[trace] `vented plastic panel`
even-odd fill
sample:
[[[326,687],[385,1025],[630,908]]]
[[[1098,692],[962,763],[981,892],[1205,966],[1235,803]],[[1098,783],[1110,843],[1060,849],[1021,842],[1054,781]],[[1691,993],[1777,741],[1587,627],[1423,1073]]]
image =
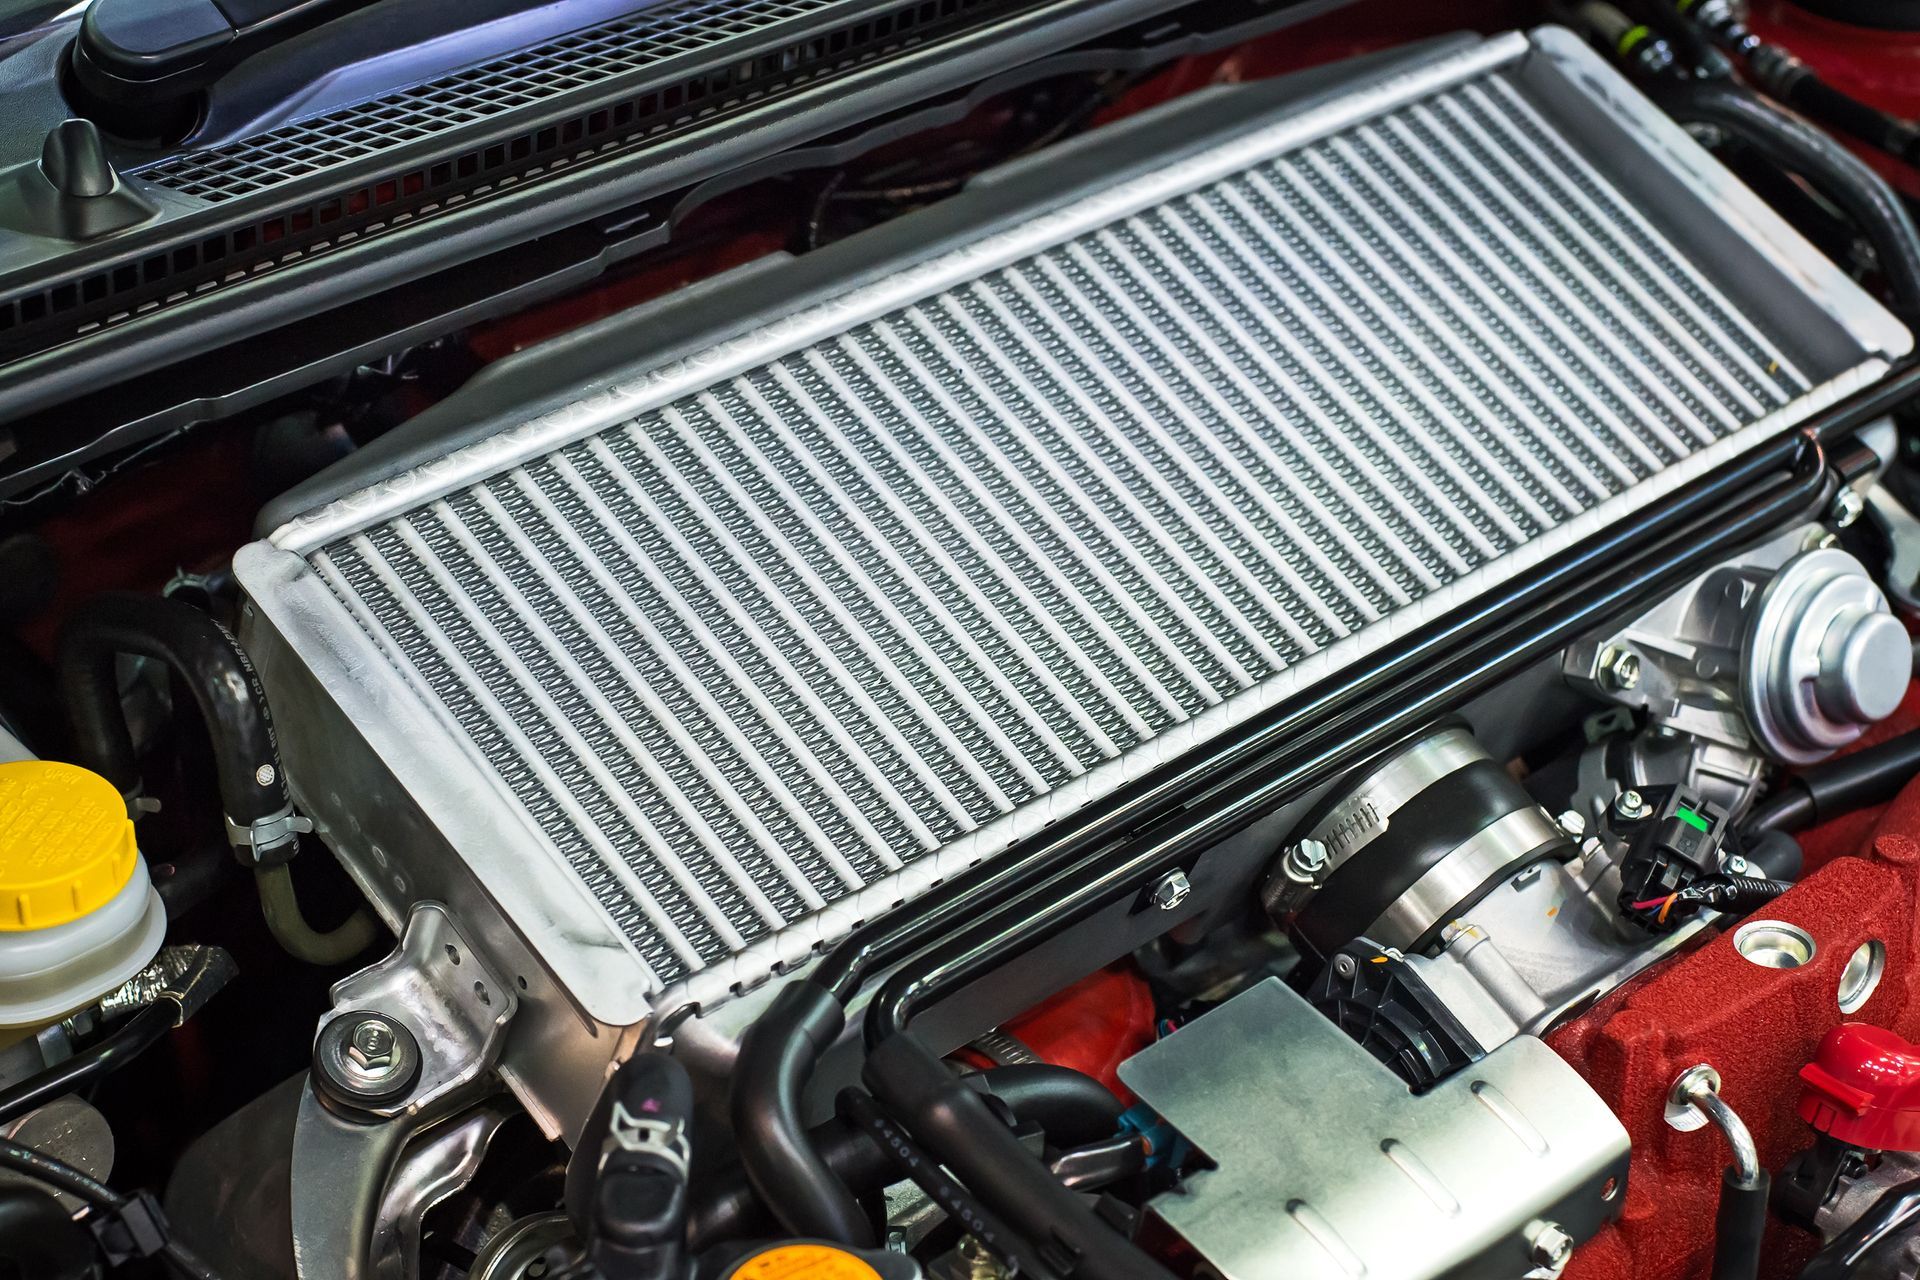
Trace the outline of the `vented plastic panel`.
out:
[[[376,155],[426,137],[492,118],[730,41],[740,41],[842,4],[842,0],[669,0],[640,13],[575,32],[533,48],[423,84],[227,144],[170,157],[137,170],[142,179],[213,203],[248,195],[336,165]],[[883,15],[883,30],[837,31],[767,59],[749,58],[730,74],[701,77],[700,93],[743,92],[750,81],[789,79],[800,66],[933,24],[971,6],[951,0],[930,0]],[[683,90],[674,101],[655,104],[668,110],[697,107]],[[607,133],[607,121],[591,128],[571,127],[576,135]],[[537,145],[531,138],[522,144],[531,152]],[[637,119],[654,113],[628,110]]]
[[[1498,77],[1412,106],[1073,240],[327,547],[311,561],[422,690],[441,703],[585,880],[662,985],[686,977],[1041,796],[1522,545],[1789,400],[1808,383]]]

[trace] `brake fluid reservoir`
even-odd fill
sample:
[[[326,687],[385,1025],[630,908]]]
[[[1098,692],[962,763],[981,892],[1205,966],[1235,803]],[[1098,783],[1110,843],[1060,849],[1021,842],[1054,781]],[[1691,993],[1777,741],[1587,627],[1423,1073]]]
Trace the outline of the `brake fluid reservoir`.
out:
[[[78,1009],[106,995],[146,966],[159,949],[166,923],[164,909],[137,849],[124,801],[109,782],[84,768],[50,761],[26,760],[0,763],[0,1028],[40,1025]]]

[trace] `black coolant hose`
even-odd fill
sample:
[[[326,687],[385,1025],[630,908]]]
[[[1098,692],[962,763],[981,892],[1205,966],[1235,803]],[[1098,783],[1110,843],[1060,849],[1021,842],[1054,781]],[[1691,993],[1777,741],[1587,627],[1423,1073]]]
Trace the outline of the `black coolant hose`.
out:
[[[989,1095],[1022,1122],[1042,1129],[1050,1146],[1073,1147],[1109,1138],[1118,1132],[1122,1105],[1102,1083],[1073,1069],[1047,1064],[1020,1064],[992,1068],[963,1078],[969,1087]],[[701,1179],[699,1197],[692,1214],[690,1246],[696,1252],[715,1242],[764,1234],[778,1223],[741,1167],[716,1170]],[[820,1160],[829,1178],[858,1196],[879,1188],[891,1178],[893,1163],[867,1134],[837,1115],[803,1132],[807,1157]]]
[[[266,697],[254,668],[231,633],[212,618],[184,603],[136,593],[109,593],[78,605],[61,632],[58,647],[58,672],[81,763],[105,777],[126,796],[136,795],[142,785],[136,751],[121,699],[118,664],[121,654],[157,659],[176,673],[197,703],[212,740],[222,806],[232,831],[272,833],[272,823],[291,815],[292,805],[279,757]],[[260,852],[271,858],[298,836],[289,830],[283,840]]]
[[[1758,43],[1747,56],[1749,69],[1754,79],[1768,94],[1816,119],[1907,162],[1920,162],[1920,130],[1911,122],[1893,116],[1825,83],[1812,68],[1779,46]]]
[[[1650,91],[1667,112],[1682,122],[1710,124],[1735,137],[1787,171],[1799,174],[1831,200],[1861,228],[1873,245],[1893,300],[1893,307],[1908,324],[1920,323],[1920,233],[1902,200],[1880,175],[1829,135],[1780,110],[1755,93],[1725,81],[1681,80],[1650,85]]]
[[[378,924],[363,906],[332,932],[315,931],[300,913],[287,866],[307,825],[296,817],[277,746],[267,697],[254,667],[231,632],[209,616],[183,602],[133,593],[108,593],[78,605],[63,628],[58,645],[58,671],[80,762],[108,779],[124,796],[135,796],[142,787],[138,759],[121,697],[117,665],[122,654],[159,660],[177,675],[197,703],[211,740],[228,837],[243,862],[254,867],[264,912],[273,935],[294,957],[315,964],[341,964],[366,948],[378,934]]]
[[[1099,1217],[1078,1193],[1066,1187],[967,1083],[952,1073],[915,1035],[903,1031],[880,1042],[870,1050],[862,1073],[864,1082],[888,1113],[901,1118],[912,1135],[980,1200],[1030,1241],[1046,1245],[1061,1275],[1106,1280],[1172,1280],[1168,1271]]]
[[[821,1237],[861,1247],[872,1247],[875,1235],[866,1213],[814,1147],[801,1120],[801,1095],[815,1066],[845,1026],[845,1009],[832,993],[809,979],[791,981],[745,1033],[729,1090],[731,1118],[746,1174],[754,1189],[787,1229],[797,1235]]]
[[[1799,831],[1834,816],[1889,800],[1920,773],[1920,730],[1913,730],[1871,747],[1810,767],[1784,780],[1774,795],[1754,808],[1742,825],[1747,831]]]

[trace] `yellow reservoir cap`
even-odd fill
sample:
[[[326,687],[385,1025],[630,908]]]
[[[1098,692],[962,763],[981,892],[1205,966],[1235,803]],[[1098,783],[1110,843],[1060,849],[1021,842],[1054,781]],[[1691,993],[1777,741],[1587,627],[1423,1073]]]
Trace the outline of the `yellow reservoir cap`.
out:
[[[879,1273],[869,1264],[852,1253],[824,1244],[802,1243],[773,1246],[739,1263],[728,1275],[728,1280],[881,1280]]]
[[[123,799],[109,781],[82,767],[49,761],[0,762],[0,933],[50,928],[76,921],[109,902],[132,878],[138,857],[134,831]]]

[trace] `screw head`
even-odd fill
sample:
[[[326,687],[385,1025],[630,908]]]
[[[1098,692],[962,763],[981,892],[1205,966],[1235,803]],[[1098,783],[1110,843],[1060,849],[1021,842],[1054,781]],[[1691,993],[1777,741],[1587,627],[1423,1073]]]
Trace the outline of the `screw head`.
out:
[[[1149,894],[1149,899],[1157,909],[1165,911],[1173,910],[1186,900],[1192,890],[1192,884],[1184,872],[1177,869],[1168,873],[1155,883]]]
[[[1750,869],[1750,864],[1744,856],[1737,854],[1731,854],[1724,861],[1724,868],[1728,874],[1736,876],[1744,876],[1748,874]]]
[[[1555,1222],[1542,1222],[1529,1233],[1528,1242],[1531,1261],[1538,1266],[1556,1270],[1562,1269],[1570,1259],[1573,1252],[1575,1243],[1571,1236]]]
[[[1588,824],[1585,815],[1576,809],[1568,809],[1559,814],[1555,821],[1560,830],[1572,840],[1580,841],[1588,831]]]
[[[1357,970],[1357,963],[1351,955],[1341,954],[1335,957],[1333,961],[1333,968],[1336,975],[1343,979],[1351,978]]]
[[[1630,650],[1610,646],[1601,656],[1598,673],[1603,686],[1617,692],[1627,692],[1637,687],[1641,680],[1642,666],[1640,657]]]
[[[1829,513],[1829,522],[1837,529],[1845,529],[1858,520],[1865,510],[1866,502],[1859,492],[1851,488],[1844,488],[1834,497]]]
[[[1287,849],[1284,859],[1284,869],[1290,878],[1306,884],[1314,883],[1331,862],[1331,854],[1326,844],[1320,840],[1308,838],[1297,842]]]
[[[322,1028],[313,1053],[313,1082],[333,1101],[356,1107],[373,1107],[400,1100],[413,1088],[421,1066],[421,1054],[416,1040],[404,1025],[385,1014],[367,1009],[340,1014]]]
[[[380,1017],[370,1017],[352,1029],[345,1052],[348,1059],[370,1074],[377,1073],[390,1065],[394,1059],[395,1036],[393,1026]]]
[[[1635,821],[1646,817],[1651,808],[1640,793],[1636,790],[1629,789],[1621,793],[1615,800],[1614,809],[1617,816],[1629,821]]]

